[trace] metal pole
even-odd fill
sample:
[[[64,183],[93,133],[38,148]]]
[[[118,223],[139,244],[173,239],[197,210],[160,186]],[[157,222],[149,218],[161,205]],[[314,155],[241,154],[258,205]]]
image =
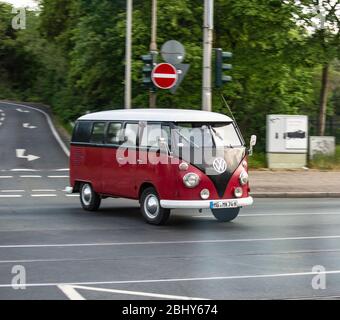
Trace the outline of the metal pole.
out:
[[[157,58],[158,51],[157,46],[157,0],[152,0],[152,15],[151,36],[150,51],[151,53],[153,58],[153,62],[155,63]],[[156,108],[156,92],[152,90],[150,92],[150,97],[149,104],[150,108]]]
[[[133,4],[133,0],[127,0],[127,7],[126,12],[127,10],[126,31],[126,56],[125,77],[125,109],[131,109],[131,62],[132,40],[132,20]]]
[[[202,95],[202,110],[211,111],[212,109],[212,105],[211,72],[212,56],[213,34],[213,26],[214,4],[214,0],[204,0],[204,15],[203,38],[203,72]]]

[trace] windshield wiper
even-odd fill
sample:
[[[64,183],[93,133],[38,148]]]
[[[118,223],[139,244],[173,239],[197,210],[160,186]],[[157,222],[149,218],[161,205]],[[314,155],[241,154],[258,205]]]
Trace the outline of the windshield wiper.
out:
[[[217,137],[223,142],[223,146],[225,143],[223,138],[211,125],[207,127],[209,128],[211,134],[214,141],[215,146],[217,147],[216,138]]]
[[[175,132],[179,135],[186,141],[190,144],[197,148],[201,148],[199,146],[183,135],[179,130],[180,129],[175,129]]]
[[[220,133],[217,132],[216,129],[211,126],[209,126],[209,129],[215,134],[212,134],[215,139],[215,136],[217,136],[220,140],[224,142],[224,146],[228,148],[232,148],[231,149],[235,148],[235,146],[233,146],[230,142],[229,145],[226,144],[223,138],[220,134]],[[216,141],[215,144],[216,146]]]
[[[210,125],[209,128],[212,132],[213,130],[214,135],[212,136],[217,136],[220,140],[224,142],[224,140],[222,136]]]

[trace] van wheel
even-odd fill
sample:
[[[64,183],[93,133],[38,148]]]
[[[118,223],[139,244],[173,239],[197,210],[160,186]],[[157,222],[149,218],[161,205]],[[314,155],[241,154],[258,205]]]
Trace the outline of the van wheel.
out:
[[[143,191],[140,197],[141,212],[142,212],[144,218],[148,223],[156,225],[160,225],[164,224],[168,219],[170,215],[170,209],[165,209],[160,206],[160,202],[159,197],[155,189],[150,187]]]
[[[97,211],[100,206],[101,202],[101,198],[93,189],[90,183],[85,183],[81,185],[80,192],[80,198],[81,204],[84,210],[89,211]]]
[[[223,222],[229,222],[235,219],[238,215],[240,211],[240,208],[233,208],[231,209],[213,209],[211,210],[214,216],[218,221]]]

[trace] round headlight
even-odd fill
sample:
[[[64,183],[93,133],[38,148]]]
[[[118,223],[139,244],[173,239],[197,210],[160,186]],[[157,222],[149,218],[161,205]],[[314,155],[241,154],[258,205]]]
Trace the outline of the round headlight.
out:
[[[189,188],[193,188],[197,186],[198,185],[200,180],[198,175],[194,173],[187,173],[183,178],[183,182],[185,186]]]
[[[208,189],[202,189],[200,193],[201,198],[204,200],[208,199],[210,195],[210,193]]]
[[[236,189],[235,187],[234,193],[235,197],[239,198],[242,197],[243,193],[243,191],[241,187],[237,187]]]
[[[249,179],[248,175],[246,171],[242,171],[240,175],[239,180],[241,185],[246,185],[248,183]]]

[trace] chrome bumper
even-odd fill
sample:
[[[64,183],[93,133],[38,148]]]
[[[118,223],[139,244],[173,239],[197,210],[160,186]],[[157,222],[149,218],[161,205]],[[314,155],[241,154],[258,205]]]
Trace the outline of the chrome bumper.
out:
[[[253,204],[253,198],[249,196],[249,197],[245,198],[233,199],[222,199],[200,200],[161,200],[160,203],[161,207],[165,208],[174,209],[210,209],[210,205],[211,201],[229,201],[227,200],[237,201],[237,207],[239,207],[248,206]]]

